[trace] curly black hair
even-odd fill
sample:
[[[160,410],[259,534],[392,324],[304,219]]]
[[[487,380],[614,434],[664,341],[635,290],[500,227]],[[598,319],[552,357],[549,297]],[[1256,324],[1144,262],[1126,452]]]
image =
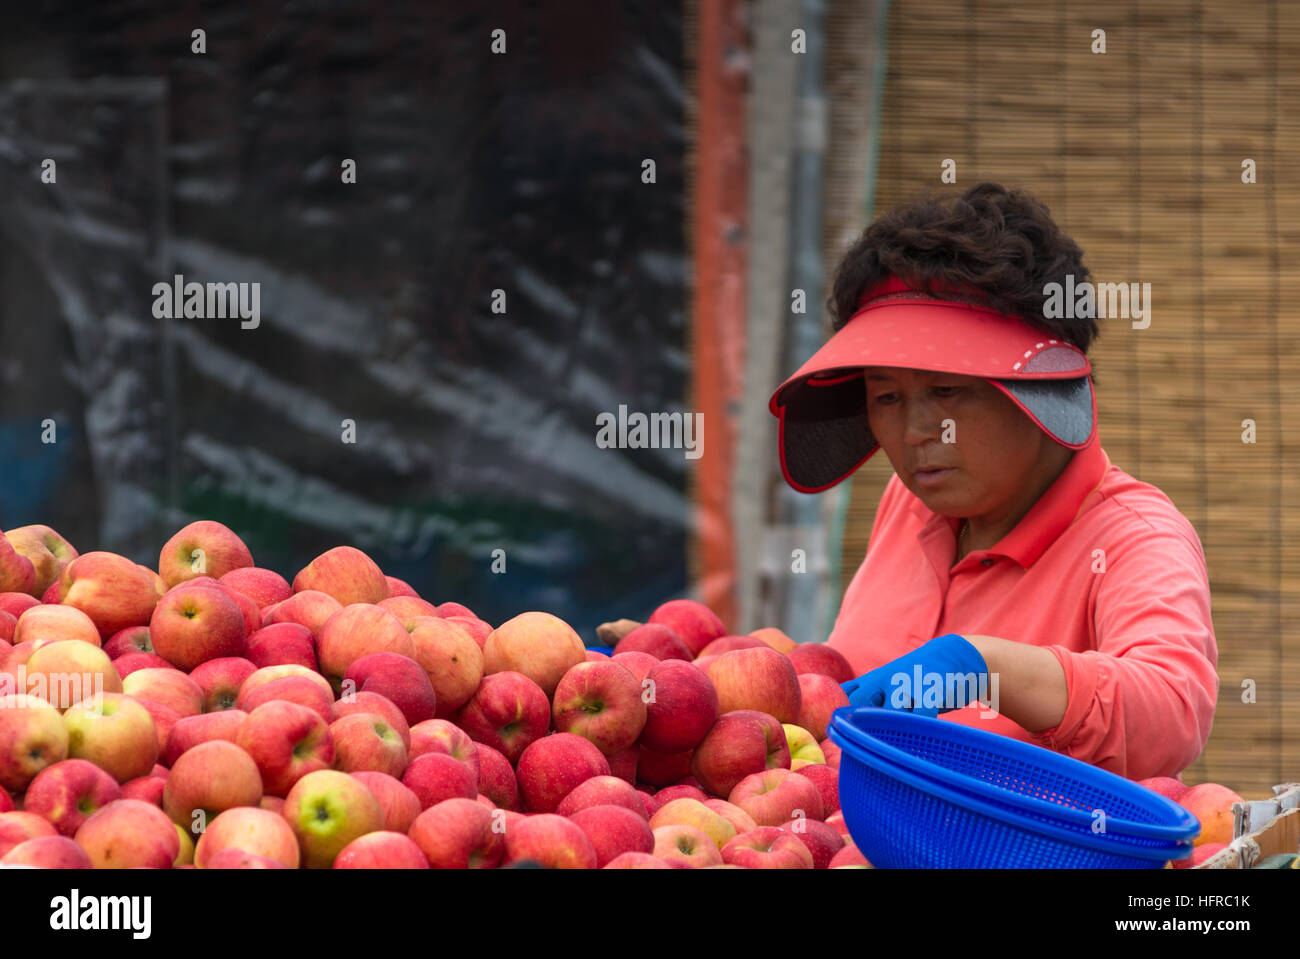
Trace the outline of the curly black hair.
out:
[[[1082,262],[1082,250],[1053,220],[1047,207],[1022,188],[1007,189],[997,183],[981,182],[956,197],[936,199],[931,194],[895,208],[874,221],[844,255],[836,268],[832,293],[826,303],[836,332],[855,314],[862,290],[892,275],[940,299],[963,299],[930,286],[935,282],[973,288],[997,311],[1017,316],[1086,352],[1099,333],[1095,317],[1050,319],[1044,316],[1045,285],[1051,282],[1064,283],[1066,275],[1073,274],[1076,287],[1088,279],[1090,272]]]

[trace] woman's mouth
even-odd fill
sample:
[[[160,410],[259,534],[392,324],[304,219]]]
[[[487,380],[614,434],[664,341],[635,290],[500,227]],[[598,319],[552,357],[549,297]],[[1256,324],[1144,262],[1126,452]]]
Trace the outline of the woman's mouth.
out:
[[[943,469],[919,470],[914,473],[914,477],[919,484],[923,485],[935,485],[944,481],[951,473],[955,472],[955,468],[941,468]]]

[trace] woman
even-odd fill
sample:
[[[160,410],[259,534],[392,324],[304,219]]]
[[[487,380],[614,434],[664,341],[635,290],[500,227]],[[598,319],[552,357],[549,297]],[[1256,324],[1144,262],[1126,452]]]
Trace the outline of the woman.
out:
[[[1049,319],[1044,315],[1045,287],[1072,274],[1076,288],[1089,277],[1079,249],[1030,195],[985,183],[946,203],[925,201],[893,211],[870,226],[839,264],[830,302],[836,334],[772,397],[785,479],[798,491],[813,493],[835,486],[882,447],[895,471],[879,503],[866,556],[847,590],[830,642],[862,676],[844,685],[852,704],[905,708],[1025,739],[1133,779],[1177,775],[1202,752],[1210,731],[1218,683],[1207,571],[1199,537],[1166,495],[1111,464],[1099,441],[1088,348],[1098,332],[1095,319]]]

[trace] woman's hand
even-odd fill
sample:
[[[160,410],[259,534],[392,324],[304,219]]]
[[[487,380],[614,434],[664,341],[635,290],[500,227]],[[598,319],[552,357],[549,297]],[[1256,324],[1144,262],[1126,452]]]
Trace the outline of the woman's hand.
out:
[[[939,713],[962,707],[988,693],[988,667],[979,650],[959,634],[949,634],[931,640],[909,653],[842,685],[852,706],[874,706],[911,711],[916,714],[934,717]]]

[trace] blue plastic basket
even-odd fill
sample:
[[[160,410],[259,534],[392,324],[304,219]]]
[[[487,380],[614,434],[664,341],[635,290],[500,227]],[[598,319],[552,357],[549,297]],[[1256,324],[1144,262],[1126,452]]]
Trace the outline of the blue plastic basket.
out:
[[[1200,825],[1189,810],[1132,782],[1069,757],[998,734],[907,713],[870,707],[837,709],[827,733],[843,751],[840,773],[840,801],[850,834],[870,863],[883,868],[1154,868],[1189,855]],[[1104,811],[1104,830],[1094,832],[1095,810]]]
[[[605,654],[610,657],[613,653],[614,647],[608,646],[589,646],[586,647],[589,651],[593,651]]]

